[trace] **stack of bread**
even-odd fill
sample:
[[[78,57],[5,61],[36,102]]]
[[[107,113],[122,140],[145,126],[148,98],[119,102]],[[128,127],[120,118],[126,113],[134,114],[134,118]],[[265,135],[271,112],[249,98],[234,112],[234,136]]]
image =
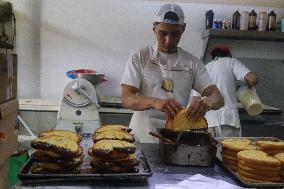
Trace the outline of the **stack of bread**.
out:
[[[265,152],[270,155],[274,155],[280,153],[284,153],[284,142],[282,141],[271,141],[259,140],[261,141],[256,141],[256,144],[257,146],[260,150]]]
[[[284,181],[284,153],[278,153],[280,154],[275,154],[274,157],[281,162],[281,170],[280,175]]]
[[[31,172],[35,174],[69,173],[80,173],[80,165],[82,164],[83,160],[82,154],[83,150],[80,145],[81,137],[76,133],[70,131],[64,130],[51,130],[43,133],[36,139],[31,142],[31,146],[36,150],[31,156],[34,163],[32,164]]]
[[[92,147],[88,151],[89,155],[93,157],[92,158],[90,164],[92,168],[94,173],[127,173],[138,172],[138,166],[140,162],[136,157],[134,153],[135,153],[136,149],[133,143],[135,141],[134,137],[131,133],[131,129],[126,126],[122,125],[106,125],[98,128],[95,132],[92,138],[94,143]]]
[[[238,164],[237,153],[243,150],[254,149],[254,148],[251,143],[252,143],[251,140],[245,139],[223,139],[225,140],[221,141],[222,146],[222,150],[221,154],[223,163],[230,168],[235,171],[239,170],[238,169]]]
[[[183,109],[177,113],[174,118],[168,118],[167,122],[166,123],[166,128],[170,129],[174,131],[178,131],[193,130],[206,130],[208,129],[208,125],[207,121],[203,116],[202,118],[198,120],[188,119],[187,113],[187,109]]]
[[[279,182],[281,181],[280,172],[281,168],[281,164],[280,161],[275,158],[270,156],[266,153],[262,151],[258,150],[245,150],[243,151],[242,151],[237,154],[238,160],[238,173],[237,173],[242,180],[249,182],[264,183],[268,183]]]

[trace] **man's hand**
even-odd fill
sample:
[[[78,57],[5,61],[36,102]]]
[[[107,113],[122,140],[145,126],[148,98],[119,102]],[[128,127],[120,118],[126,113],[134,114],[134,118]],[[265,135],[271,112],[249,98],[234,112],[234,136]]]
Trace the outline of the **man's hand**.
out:
[[[246,74],[244,78],[244,80],[245,80],[248,87],[249,88],[255,87],[257,84],[259,79],[257,75],[255,73],[251,72],[250,72]]]
[[[156,99],[154,104],[154,108],[157,110],[164,112],[171,118],[173,118],[182,108],[182,106],[177,102],[173,99]]]
[[[205,115],[206,112],[210,110],[210,106],[205,102],[200,98],[202,97],[194,96],[193,96],[191,105],[189,106],[187,111],[188,115],[189,118],[191,119],[198,120]]]

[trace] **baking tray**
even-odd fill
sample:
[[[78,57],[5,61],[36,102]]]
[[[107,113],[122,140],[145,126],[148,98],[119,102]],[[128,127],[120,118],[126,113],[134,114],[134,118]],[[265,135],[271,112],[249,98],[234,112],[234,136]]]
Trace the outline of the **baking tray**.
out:
[[[244,180],[243,180],[237,175],[235,171],[234,171],[224,164],[223,164],[220,152],[221,150],[221,145],[218,145],[217,148],[217,154],[216,163],[222,167],[228,172],[231,177],[238,181],[244,186],[248,187],[267,188],[277,187],[278,188],[283,188],[284,186],[284,179],[282,179],[282,182],[276,183],[258,183],[248,182]],[[249,139],[252,141],[253,145],[255,145],[255,141],[260,140],[280,141],[283,141],[279,139],[274,137],[222,137],[218,138],[214,138],[219,142],[225,139],[239,138],[248,139]]]
[[[136,173],[113,173],[103,174],[95,173],[91,173],[91,168],[90,163],[91,157],[85,155],[83,162],[81,166],[81,173],[77,174],[32,174],[30,171],[33,161],[30,157],[29,159],[19,172],[18,177],[24,184],[45,183],[50,182],[71,181],[82,181],[105,180],[140,180],[138,181],[144,180],[153,175],[152,171],[142,149],[140,142],[135,142],[136,150],[135,155],[140,161],[139,167],[136,167],[140,170]]]

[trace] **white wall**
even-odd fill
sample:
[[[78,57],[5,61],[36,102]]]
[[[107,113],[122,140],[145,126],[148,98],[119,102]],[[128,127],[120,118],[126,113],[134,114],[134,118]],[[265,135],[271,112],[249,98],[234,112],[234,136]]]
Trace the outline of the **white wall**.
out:
[[[40,30],[41,2],[32,0],[12,0],[15,16],[16,14],[16,28],[17,26],[16,35],[16,45],[15,49],[18,56],[18,93],[19,98],[39,98],[40,96],[40,52]]]
[[[101,94],[106,95],[121,95],[119,82],[123,72],[126,61],[131,51],[138,48],[155,42],[151,24],[155,10],[165,2],[136,0],[83,0],[62,0],[58,1],[42,0],[33,1],[31,0],[14,0],[18,26],[17,33],[17,52],[19,55],[19,69],[18,74],[19,90],[19,98],[39,98],[60,99],[62,90],[69,80],[64,73],[70,69],[87,68],[95,69],[106,74],[109,80],[101,85]],[[185,13],[187,24],[187,28],[179,45],[199,57],[202,55],[202,48],[203,42],[201,38],[201,33],[204,29],[204,14],[206,10],[213,9],[217,18],[231,18],[232,13],[237,9],[241,11],[245,10],[249,11],[256,7],[201,4],[179,3],[183,8]],[[284,9],[276,9],[275,11],[279,18],[284,16]],[[256,8],[257,12],[271,10],[266,7],[264,8]]]

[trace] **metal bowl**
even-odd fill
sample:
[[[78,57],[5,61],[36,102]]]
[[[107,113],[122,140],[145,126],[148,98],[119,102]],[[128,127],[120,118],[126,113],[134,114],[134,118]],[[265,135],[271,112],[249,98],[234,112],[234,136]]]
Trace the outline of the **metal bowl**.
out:
[[[101,73],[77,73],[77,77],[80,78],[86,79],[87,80],[95,86],[96,86],[101,83],[105,80],[105,74]]]

